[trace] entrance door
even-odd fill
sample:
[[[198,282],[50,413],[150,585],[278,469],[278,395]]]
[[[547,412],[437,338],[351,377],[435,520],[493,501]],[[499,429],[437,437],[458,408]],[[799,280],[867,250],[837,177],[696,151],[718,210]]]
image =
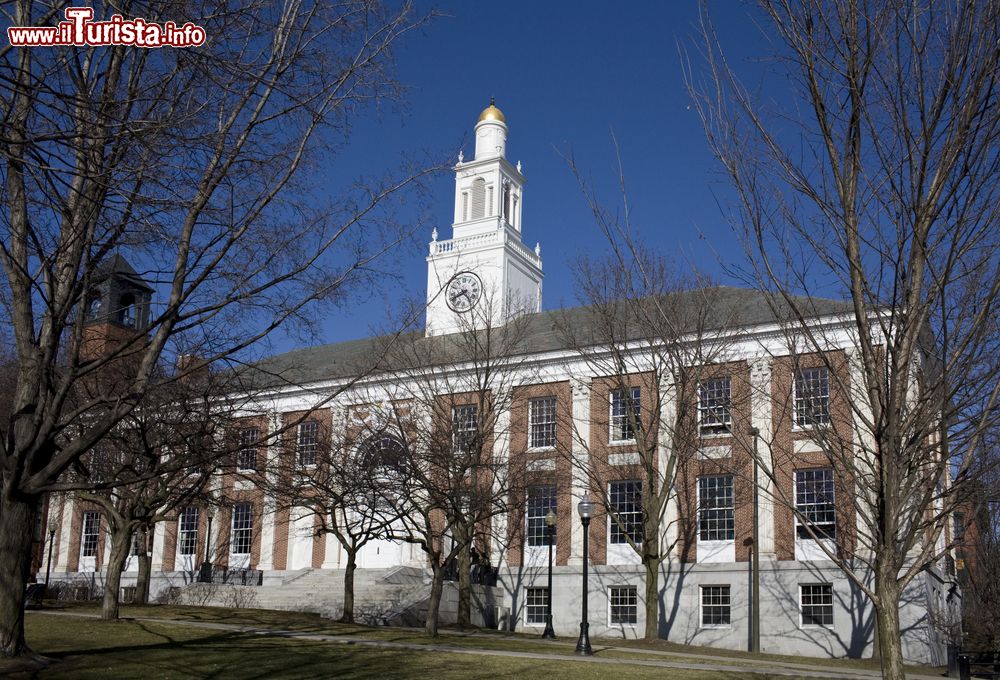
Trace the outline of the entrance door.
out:
[[[314,535],[314,515],[306,509],[296,508],[293,512],[289,530],[289,569],[296,570],[312,567],[312,559]]]

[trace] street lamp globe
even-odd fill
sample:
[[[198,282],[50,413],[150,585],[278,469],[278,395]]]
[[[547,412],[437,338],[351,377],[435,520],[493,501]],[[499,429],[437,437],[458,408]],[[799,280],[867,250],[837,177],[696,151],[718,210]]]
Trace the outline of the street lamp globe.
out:
[[[577,507],[580,518],[585,521],[592,518],[594,510],[594,505],[588,496],[584,496],[579,502]]]

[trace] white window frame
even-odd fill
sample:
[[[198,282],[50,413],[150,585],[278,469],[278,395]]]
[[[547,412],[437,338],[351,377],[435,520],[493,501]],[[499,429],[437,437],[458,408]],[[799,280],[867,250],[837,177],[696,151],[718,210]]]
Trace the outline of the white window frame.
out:
[[[200,509],[196,506],[188,506],[181,510],[178,516],[178,529],[177,533],[178,547],[178,555],[185,557],[193,556],[197,555],[199,535]],[[190,553],[184,551],[189,542],[193,542]],[[193,516],[193,529],[191,526],[192,514]]]
[[[621,626],[634,627],[638,626],[639,618],[639,607],[638,588],[633,585],[614,585],[608,586],[607,595],[608,606],[607,615],[608,626]],[[615,606],[630,608],[634,609],[634,621],[628,622],[615,622],[613,613]],[[626,604],[615,604],[615,591],[625,591],[626,595],[632,600],[632,603]]]
[[[830,425],[832,417],[831,408],[830,373],[828,366],[816,366],[796,369],[793,376],[793,430],[801,431]],[[814,382],[811,378],[805,377],[812,372],[818,372],[816,380],[821,387],[819,395],[799,395],[801,382]],[[825,412],[822,419],[811,419],[817,404],[821,404]],[[800,412],[807,399],[811,405],[810,411],[806,413]]]
[[[551,394],[543,397],[531,398],[528,402],[528,449],[533,451],[555,450],[557,441],[557,411],[558,405],[557,398]],[[548,439],[549,435],[548,428],[551,428],[551,444],[536,443],[536,427],[545,429],[544,438],[540,436],[539,439]]]
[[[545,626],[548,612],[548,587],[531,587],[525,588],[524,625],[534,627],[541,626]],[[536,613],[539,608],[542,612],[541,617],[541,621],[533,621],[529,613]],[[540,595],[543,599],[543,604],[539,604],[533,603],[532,598]]]
[[[97,511],[84,511],[82,519],[81,533],[80,556],[83,558],[96,558],[99,552],[100,536],[101,513]],[[92,544],[88,549],[88,543]]]
[[[812,536],[801,519],[800,515],[808,517],[818,511],[832,514],[832,521],[816,522],[808,522],[814,528],[813,532],[821,540],[829,540],[835,542],[837,538],[836,485],[835,474],[833,468],[807,468],[795,470],[793,477],[794,483],[793,496],[796,510],[794,514],[795,536],[797,540],[812,540]],[[823,502],[804,502],[803,497],[814,492],[818,482],[816,476],[821,474],[825,478],[819,481],[825,486],[829,485],[828,490],[824,489],[823,493],[829,493],[829,499]],[[817,529],[822,527],[832,527],[832,533]]]
[[[732,381],[730,376],[720,376],[711,378],[707,378],[699,382],[697,388],[698,402],[697,413],[699,437],[706,438],[731,436],[732,420]],[[716,412],[720,410],[718,406],[705,404],[703,391],[707,384],[722,383],[723,392],[720,422],[706,423],[706,416],[714,416]]]
[[[316,465],[316,460],[319,447],[319,421],[310,419],[301,422],[297,425],[296,432],[296,463],[299,468],[312,467]],[[307,461],[302,460],[306,457],[308,457]]]
[[[548,548],[550,538],[554,547],[556,538],[554,529],[550,531],[545,522],[545,517],[549,510],[556,510],[556,484],[541,484],[528,486],[525,519],[525,545],[530,548]],[[542,528],[543,541],[534,543],[532,541],[537,534],[532,533],[532,524],[533,520],[536,525],[540,523]],[[544,497],[551,502],[543,507],[533,507],[532,500]],[[532,495],[532,489],[545,489],[546,493],[538,495]],[[531,512],[545,510],[540,516]],[[547,493],[551,489],[551,494]]]
[[[237,452],[237,456],[236,467],[238,471],[257,471],[258,467],[260,432],[259,427],[246,427],[239,430],[239,444]],[[250,452],[252,452],[252,465],[246,465]]]
[[[719,474],[717,475],[705,475],[697,477],[697,501],[698,541],[703,542],[731,542],[735,540],[735,491],[734,476],[730,474]],[[703,482],[716,479],[729,480],[723,486],[729,488],[729,506],[714,506],[710,508],[703,507]],[[703,538],[703,521],[710,521],[704,515],[713,510],[724,512],[728,512],[728,517],[714,518],[715,522],[728,520],[729,532],[733,535],[722,538]]]
[[[640,535],[636,543],[641,543],[643,527],[642,522],[642,508],[643,490],[641,480],[629,479],[609,482],[608,487],[608,497],[610,508],[608,514],[608,544],[629,546],[628,540],[624,537],[626,532],[621,529],[615,520],[615,516],[621,517],[622,513],[618,511],[618,506],[615,502],[615,485],[638,485],[638,509],[624,514],[633,515],[638,515],[638,524]],[[619,536],[615,537],[615,532],[620,532]]]
[[[474,437],[478,431],[479,423],[479,409],[477,404],[464,404],[452,407],[452,426],[453,452],[465,454],[470,453],[466,448],[463,435],[470,434]]]
[[[235,555],[248,555],[252,554],[253,542],[253,525],[254,513],[253,504],[249,502],[234,503],[232,512],[231,529],[231,545],[230,554]],[[246,552],[238,552],[237,549],[242,542],[236,539],[241,535],[236,532],[246,532]],[[239,509],[244,506],[247,510],[245,517],[241,517]],[[237,526],[238,520],[242,519],[240,526]]]
[[[821,629],[829,629],[833,628],[835,621],[834,598],[833,585],[830,583],[807,583],[805,584],[799,584],[799,623],[801,628]],[[819,604],[810,604],[809,607],[829,607],[830,623],[806,623],[803,614],[803,610],[805,606],[803,599],[805,588],[825,588],[829,590],[829,603],[824,602]]]
[[[732,589],[730,584],[704,584],[699,587],[699,627],[709,629],[728,629],[732,627]],[[705,616],[706,607],[723,607],[727,607],[729,623],[705,623]],[[708,589],[725,589],[724,595],[726,603],[705,603],[705,596],[710,593]]]
[[[636,426],[641,427],[641,387],[633,386],[621,389],[614,389],[609,392],[609,430],[608,435],[610,444],[615,445],[632,444],[636,442],[635,432],[632,428],[627,409],[629,400],[625,398],[625,389],[631,390],[631,402]],[[616,395],[622,412],[616,415]],[[621,437],[628,434],[632,437]]]

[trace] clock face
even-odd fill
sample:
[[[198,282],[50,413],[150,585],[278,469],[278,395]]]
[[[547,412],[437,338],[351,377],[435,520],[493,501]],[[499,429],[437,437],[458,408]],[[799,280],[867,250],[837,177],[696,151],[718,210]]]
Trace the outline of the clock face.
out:
[[[445,293],[448,306],[455,312],[465,312],[471,309],[479,300],[482,294],[482,282],[476,274],[469,272],[460,272],[454,276],[447,286]]]

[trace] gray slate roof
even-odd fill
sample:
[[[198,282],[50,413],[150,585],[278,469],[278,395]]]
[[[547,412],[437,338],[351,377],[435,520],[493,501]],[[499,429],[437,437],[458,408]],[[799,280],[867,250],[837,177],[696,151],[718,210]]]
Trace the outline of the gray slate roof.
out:
[[[460,342],[461,333],[425,339],[421,330],[394,336],[383,336],[303,348],[271,357],[259,362],[251,369],[256,386],[300,385],[350,377],[366,371],[391,371],[413,366],[420,356],[428,357],[427,364],[458,362],[463,359],[465,341]],[[599,345],[612,336],[618,341],[639,339],[650,334],[642,330],[650,326],[634,320],[634,306],[619,302],[602,308],[592,305],[552,310],[528,315],[518,322],[517,337],[511,340],[510,354],[519,355],[565,350],[588,345]],[[690,327],[678,329],[685,332],[735,329],[790,320],[790,310],[784,301],[775,295],[751,289],[721,286],[683,291],[664,296],[658,300],[682,324]],[[851,305],[846,301],[801,296],[794,299],[796,307],[805,317],[818,317],[851,312]],[[391,341],[394,347],[407,347],[404,351],[385,350]]]

